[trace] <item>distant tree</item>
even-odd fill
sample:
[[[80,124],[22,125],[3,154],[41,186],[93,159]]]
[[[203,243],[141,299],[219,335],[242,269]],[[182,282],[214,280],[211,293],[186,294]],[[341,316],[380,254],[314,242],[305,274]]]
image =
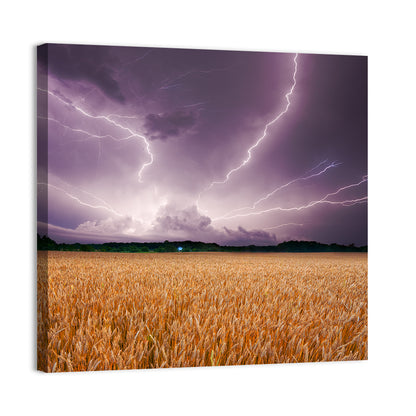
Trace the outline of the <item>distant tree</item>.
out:
[[[80,251],[87,252],[94,252],[95,250],[93,246],[89,244],[83,244],[82,246],[81,244]]]
[[[45,235],[41,237],[38,233],[37,236],[37,246],[38,250],[58,250],[59,246],[55,241],[51,239],[46,235]]]
[[[177,251],[176,246],[172,243],[171,243],[167,240],[165,240],[162,246],[159,247],[160,249],[161,247],[164,249],[160,252],[175,252]]]

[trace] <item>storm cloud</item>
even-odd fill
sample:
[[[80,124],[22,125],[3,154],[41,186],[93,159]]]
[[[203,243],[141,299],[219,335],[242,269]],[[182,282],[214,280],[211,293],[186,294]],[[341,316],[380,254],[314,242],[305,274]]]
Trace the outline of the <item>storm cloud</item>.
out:
[[[184,209],[177,209],[171,206],[165,206],[161,211],[161,215],[157,217],[154,231],[159,232],[182,232],[181,236],[186,239],[194,239],[197,237],[207,242],[216,242],[228,245],[247,245],[251,244],[264,245],[269,245],[278,244],[275,235],[261,230],[247,230],[241,226],[234,230],[224,227],[221,229],[214,228],[211,224],[211,220],[209,217],[199,213],[196,206],[189,207]]]
[[[115,234],[117,235],[119,234],[136,235],[144,230],[141,222],[128,216],[120,218],[116,217],[108,217],[108,218],[96,221],[88,221],[84,222],[77,227],[76,231],[87,234],[93,233],[104,234],[110,236]]]
[[[44,45],[39,48],[38,71],[48,79],[38,93],[38,143],[49,142],[45,153],[39,156],[39,172],[48,172],[47,184],[39,185],[39,198],[44,198],[39,211],[39,222],[49,224],[50,236],[67,241],[157,241],[186,239],[237,245],[249,244],[268,245],[284,240],[305,238],[325,243],[366,245],[367,241],[367,181],[362,179],[367,173],[367,57],[359,56],[100,46],[84,45]],[[296,179],[317,173],[306,181]],[[336,166],[326,169],[334,161]]]
[[[64,80],[87,81],[101,90],[105,95],[113,100],[123,103],[125,100],[118,83],[114,78],[114,69],[120,62],[112,54],[113,47],[85,45],[68,45],[50,44],[48,47],[48,53],[40,55],[42,64],[46,67],[49,73],[59,79]]]
[[[239,226],[237,230],[232,230],[224,227],[225,232],[227,236],[226,240],[227,244],[234,245],[239,245],[243,240],[246,245],[252,244],[255,245],[273,245],[277,244],[277,240],[275,235],[262,230],[253,230],[249,231],[240,226]]]
[[[156,219],[155,231],[185,231],[191,234],[195,232],[211,232],[214,230],[211,225],[211,219],[208,217],[200,214],[195,206],[193,206],[183,209],[178,209],[173,206],[163,206],[161,209]]]
[[[170,113],[156,114],[147,114],[144,125],[146,132],[151,140],[155,140],[157,139],[164,140],[170,137],[177,136],[192,127],[196,122],[196,116],[194,112],[190,111],[179,110]]]

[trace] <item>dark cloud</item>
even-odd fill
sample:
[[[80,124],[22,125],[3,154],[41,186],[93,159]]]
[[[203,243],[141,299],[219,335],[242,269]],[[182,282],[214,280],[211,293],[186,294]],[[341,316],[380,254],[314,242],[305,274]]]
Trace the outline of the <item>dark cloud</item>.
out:
[[[261,230],[255,230],[249,231],[240,226],[239,226],[237,230],[232,230],[224,227],[225,232],[228,237],[226,239],[227,244],[244,245],[248,244],[261,245],[273,245],[277,244],[277,241],[275,235]]]
[[[48,53],[40,56],[40,60],[45,66],[47,58],[47,67],[49,73],[62,80],[84,80],[98,87],[105,95],[114,100],[123,103],[125,100],[118,83],[113,77],[114,72],[113,67],[118,64],[118,59],[114,58],[111,53],[112,47],[85,45],[64,45],[52,44],[48,46]]]
[[[116,207],[118,212],[142,220],[144,231],[137,231],[134,237],[154,241],[177,238],[229,244],[274,244],[274,235],[262,231],[284,223],[304,223],[303,228],[287,227],[274,230],[279,239],[307,238],[311,240],[362,245],[367,243],[367,206],[364,202],[355,206],[319,204],[307,209],[287,212],[277,210],[257,215],[220,220],[226,213],[248,207],[285,183],[292,183],[258,205],[259,210],[281,207],[294,208],[305,205],[350,184],[358,183],[367,172],[367,57],[300,54],[297,60],[298,69],[290,107],[273,125],[269,123],[287,107],[287,94],[292,85],[295,65],[295,54],[179,49],[144,48],[68,45],[49,45],[39,53],[40,75],[48,74],[48,82],[38,84],[43,89],[50,89],[57,98],[39,91],[39,115],[54,118],[48,124],[40,117],[38,126],[39,142],[48,144],[38,162],[49,174],[61,179],[74,187],[71,191],[81,202],[59,191],[49,189],[46,209],[40,209],[41,220],[71,230],[74,236],[87,234],[110,240],[120,233],[138,228],[128,223],[107,221],[108,210],[89,208],[90,196],[79,190],[84,190]],[[291,182],[325,160],[342,162],[339,166],[309,180]],[[364,197],[368,193],[364,185],[338,192],[332,199],[339,201]],[[75,109],[74,104],[97,116],[111,114],[116,125],[101,117],[92,118]],[[264,133],[266,125],[270,125],[264,138],[252,152],[248,163],[236,170],[248,156],[248,151]],[[146,150],[142,139],[128,135],[129,130],[144,134],[152,141]],[[191,206],[196,200],[203,213]],[[138,172],[143,169],[142,182],[138,182]],[[101,204],[96,198],[92,205]]]
[[[190,207],[182,210],[177,209],[171,206],[165,206],[160,210],[160,214],[156,219],[156,225],[155,230],[160,231],[183,231],[191,233],[198,231],[198,232],[202,231],[205,232],[214,230],[212,226],[210,226],[211,220],[209,217],[201,215],[195,206]]]
[[[198,239],[207,242],[214,242],[227,245],[247,245],[251,244],[264,245],[271,245],[278,244],[275,235],[261,230],[247,230],[240,226],[235,231],[226,227],[221,230],[214,228],[211,224],[211,219],[207,216],[200,214],[195,206],[184,209],[177,209],[172,206],[164,206],[156,220],[155,232],[170,233],[174,239],[177,232],[177,238]]]
[[[168,137],[177,136],[195,125],[197,118],[195,113],[191,111],[178,110],[173,112],[160,114],[149,114],[146,116],[145,127],[150,139],[154,140],[159,139],[164,140],[168,138]]]

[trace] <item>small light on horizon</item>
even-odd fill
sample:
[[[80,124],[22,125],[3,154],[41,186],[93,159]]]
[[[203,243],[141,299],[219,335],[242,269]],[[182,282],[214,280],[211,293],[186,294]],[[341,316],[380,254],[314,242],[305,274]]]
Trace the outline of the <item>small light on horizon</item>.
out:
[[[179,252],[181,252],[183,249],[183,247],[178,247],[177,250]]]

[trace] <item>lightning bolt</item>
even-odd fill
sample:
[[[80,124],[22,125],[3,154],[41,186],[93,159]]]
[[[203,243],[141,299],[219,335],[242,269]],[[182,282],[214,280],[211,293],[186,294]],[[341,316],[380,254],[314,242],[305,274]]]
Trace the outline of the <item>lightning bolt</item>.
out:
[[[148,50],[142,55],[132,60],[125,62],[122,66],[121,70],[117,71],[117,73],[124,71],[126,67],[135,63],[136,62],[143,60],[146,56],[150,54],[152,50]]]
[[[296,53],[293,60],[294,62],[293,83],[289,91],[285,94],[286,104],[285,108],[278,115],[265,125],[264,129],[262,134],[256,141],[247,151],[248,157],[241,162],[239,166],[230,170],[226,175],[224,181],[215,181],[210,184],[200,195],[205,192],[209,190],[214,186],[218,184],[225,184],[229,179],[231,175],[239,170],[245,166],[251,159],[252,155],[252,151],[263,141],[267,134],[270,126],[274,124],[284,116],[288,111],[291,104],[290,98],[292,95],[297,82],[296,78],[298,67],[297,59],[299,55]]]
[[[126,140],[134,137],[143,141],[148,155],[150,159],[149,162],[144,163],[138,173],[139,182],[142,182],[142,175],[145,168],[153,163],[154,157],[150,149],[150,144],[147,138],[144,136],[135,132],[128,127],[122,125],[111,118],[115,114],[109,115],[111,116],[101,115],[96,116],[89,113],[80,107],[66,101],[53,92],[51,91],[40,88],[37,89],[48,94],[52,96],[58,100],[65,105],[75,109],[77,111],[86,117],[93,119],[103,120],[112,125],[120,129],[129,133],[129,137],[123,138]]]
[[[207,74],[220,71],[225,71],[229,69],[229,67],[224,67],[226,68],[215,68],[206,70],[202,70],[192,69],[188,71],[176,76],[177,77],[165,78],[162,82],[162,86],[158,88],[160,89],[158,90],[165,90],[176,87],[182,85],[182,83],[180,82],[176,82],[183,80],[189,76],[195,74]]]
[[[101,139],[106,138],[110,138],[113,140],[117,141],[126,140],[124,139],[119,139],[113,136],[108,134],[102,135],[97,135],[88,131],[81,129],[72,127],[63,123],[56,119],[50,117],[46,117],[38,116],[38,118],[54,122],[58,124],[62,127],[66,129],[68,129],[74,132],[83,134],[93,138]]]
[[[81,102],[85,102],[86,98],[90,95],[96,91],[96,88],[92,88],[90,91],[77,101],[79,102],[77,103]]]
[[[295,223],[284,223],[286,224],[282,224],[270,227],[264,228],[262,229],[265,230],[269,230],[277,228],[281,228],[287,226],[303,226],[303,224]]]
[[[43,119],[54,122],[64,128],[72,131],[76,133],[80,133],[88,136],[95,139],[98,139],[98,146],[99,144],[98,151],[99,149],[98,156],[99,161],[101,157],[102,151],[101,139],[108,138],[118,142],[137,138],[131,135],[123,138],[117,138],[109,134],[102,135],[98,135],[88,131],[78,128],[74,128],[70,126],[65,124],[58,120],[50,117],[46,117],[38,116],[38,118]],[[119,116],[122,117],[131,117],[129,116]]]
[[[327,163],[328,159],[325,159],[325,160],[321,162],[317,165],[305,173],[307,174],[314,171],[315,170],[319,167],[326,163]]]
[[[114,114],[110,114],[106,116],[109,117],[115,117],[125,119],[135,119],[139,118],[137,116],[125,115]]]
[[[91,192],[85,190],[70,184],[62,179],[60,178],[58,178],[60,182],[61,182],[67,186],[75,189],[79,192],[83,193],[91,197],[107,206],[110,210],[115,211],[113,207],[104,200],[96,195],[91,193]],[[54,186],[57,188],[58,188],[55,184]],[[50,185],[49,183],[48,187]]]
[[[308,176],[304,176],[294,179],[287,183],[278,187],[263,197],[254,202],[252,206],[235,209],[225,214],[220,218],[225,218],[234,213],[247,209],[254,209],[262,202],[267,200],[273,195],[279,191],[289,186],[294,183],[301,181],[304,181],[323,174],[328,170],[339,165],[342,164],[333,162],[327,166],[323,169],[317,173]],[[327,161],[323,161],[312,169],[306,173],[313,171]]]
[[[192,107],[201,106],[207,103],[206,101],[204,102],[198,102],[193,104],[183,105],[182,108],[187,108]]]
[[[109,204],[100,198],[86,191],[81,191],[83,192],[90,195],[98,201],[99,201],[105,205],[93,205],[85,202],[76,196],[59,187],[58,186],[47,183],[39,182],[38,185],[40,185],[50,187],[65,194],[68,197],[74,200],[79,203],[79,204],[90,208],[97,209],[102,209],[112,213],[113,214],[117,216],[121,217],[124,216],[109,205]]]
[[[240,217],[246,217],[256,215],[261,215],[265,213],[273,212],[278,211],[299,211],[310,208],[316,205],[321,204],[339,205],[346,206],[350,206],[366,202],[368,198],[367,196],[361,198],[339,201],[332,201],[328,200],[329,197],[334,196],[338,194],[344,190],[354,188],[360,186],[362,183],[367,182],[367,175],[365,175],[360,182],[344,186],[336,190],[335,192],[329,193],[319,200],[313,201],[305,205],[297,207],[284,208],[280,206],[254,212],[242,214],[237,214],[232,216],[224,217],[220,217],[212,219],[212,221],[217,221],[223,219],[230,219]]]

